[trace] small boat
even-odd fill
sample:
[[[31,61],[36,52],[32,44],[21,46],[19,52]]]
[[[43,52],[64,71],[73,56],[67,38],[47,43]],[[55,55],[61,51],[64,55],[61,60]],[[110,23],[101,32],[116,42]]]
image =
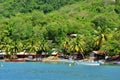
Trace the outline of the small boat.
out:
[[[40,62],[42,61],[30,60],[25,60],[25,62]]]
[[[113,62],[113,64],[115,64],[120,65],[120,62]]]
[[[77,64],[86,65],[95,66],[99,66],[101,64],[98,62],[76,62]]]
[[[26,60],[20,59],[15,59],[11,60],[5,60],[5,62],[24,62]]]
[[[24,62],[26,60],[20,59],[16,59],[12,60],[12,62]]]
[[[74,60],[62,59],[64,60],[60,60],[60,62],[72,63],[76,62]]]

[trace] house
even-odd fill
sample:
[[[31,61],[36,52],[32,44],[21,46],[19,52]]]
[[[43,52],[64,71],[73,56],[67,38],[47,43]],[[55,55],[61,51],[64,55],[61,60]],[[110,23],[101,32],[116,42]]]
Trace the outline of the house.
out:
[[[0,59],[4,59],[6,54],[4,51],[3,53],[1,49],[0,52]]]
[[[90,58],[96,60],[100,60],[105,59],[106,53],[102,51],[92,51],[90,54]]]

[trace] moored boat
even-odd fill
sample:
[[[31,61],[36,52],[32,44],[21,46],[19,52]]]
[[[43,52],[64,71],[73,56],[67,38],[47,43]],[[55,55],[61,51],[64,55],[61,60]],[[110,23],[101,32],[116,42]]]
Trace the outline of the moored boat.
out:
[[[62,60],[58,60],[61,62],[72,63],[76,62],[73,60],[64,59]]]
[[[120,62],[113,62],[113,64],[115,64],[120,65]]]
[[[5,62],[24,62],[26,60],[22,59],[14,59],[12,60],[6,59]]]
[[[75,62],[79,65],[79,64],[82,65],[86,65],[95,66],[99,66],[101,64],[98,62],[77,62],[79,61]]]

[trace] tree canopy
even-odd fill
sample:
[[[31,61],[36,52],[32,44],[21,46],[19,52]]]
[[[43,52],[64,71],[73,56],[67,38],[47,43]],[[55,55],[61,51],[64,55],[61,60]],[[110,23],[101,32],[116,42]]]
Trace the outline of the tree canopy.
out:
[[[101,50],[105,51],[110,55],[114,55],[120,53],[120,32],[120,5],[119,7],[120,1],[118,0],[113,1],[111,0],[0,0],[0,49],[5,51],[6,52],[10,52],[11,54],[15,54],[18,52],[25,50],[28,52],[40,52],[44,51],[48,52],[49,50],[49,53],[52,48],[57,48],[63,51],[61,52],[63,53],[72,53],[76,51],[79,52],[84,53],[89,52],[93,50]],[[69,36],[71,34],[77,34],[78,36],[73,38]]]

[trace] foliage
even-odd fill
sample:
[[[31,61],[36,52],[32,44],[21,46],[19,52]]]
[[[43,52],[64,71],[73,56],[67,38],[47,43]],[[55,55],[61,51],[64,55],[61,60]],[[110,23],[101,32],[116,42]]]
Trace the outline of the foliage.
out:
[[[109,53],[106,55],[114,56],[112,55],[120,54],[120,38],[119,40],[120,36],[120,30],[116,30],[116,31],[111,39],[108,40],[101,48],[101,50],[103,50],[107,53]]]
[[[51,53],[51,49],[53,48],[57,48],[61,53],[68,53],[72,55],[76,51],[84,54],[85,53],[90,52],[93,50],[104,50],[104,48],[106,52],[111,55],[111,52],[113,52],[112,55],[118,54],[120,52],[119,50],[119,46],[120,40],[119,42],[120,22],[120,11],[119,0],[116,0],[116,2],[111,2],[112,0],[108,2],[105,2],[109,0],[0,0],[0,49],[5,51],[7,53],[11,53],[9,54],[14,55],[17,53],[25,50],[25,51],[30,53],[43,52],[47,52]],[[74,38],[69,37],[70,34],[77,34],[78,36]]]

